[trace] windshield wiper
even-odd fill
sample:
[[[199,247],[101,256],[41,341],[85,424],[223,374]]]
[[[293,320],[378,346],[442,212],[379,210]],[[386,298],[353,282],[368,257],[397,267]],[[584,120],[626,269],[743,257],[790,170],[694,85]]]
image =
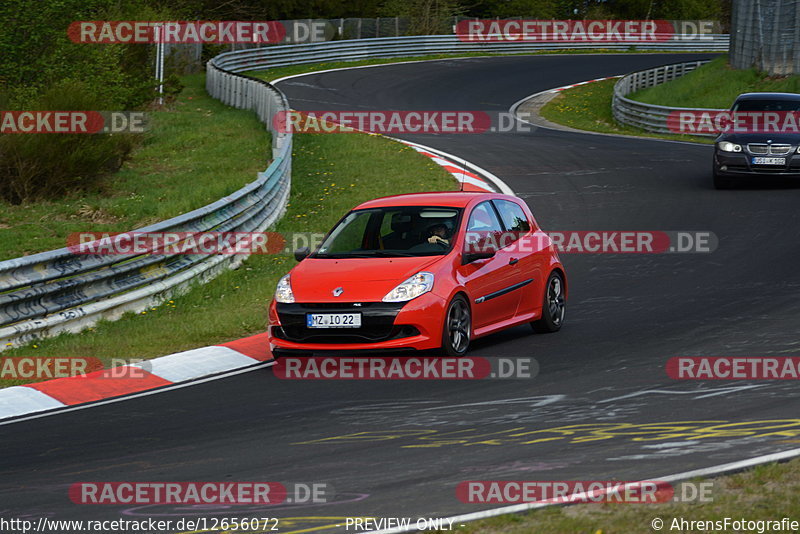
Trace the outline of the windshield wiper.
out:
[[[378,250],[368,251],[347,253],[327,254],[318,254],[314,257],[323,258],[332,258],[336,259],[343,258],[359,258],[382,257],[414,257],[418,256],[417,254],[402,252],[393,252]]]
[[[374,256],[387,257],[416,257],[417,254],[405,252],[396,252],[382,251],[374,251]]]

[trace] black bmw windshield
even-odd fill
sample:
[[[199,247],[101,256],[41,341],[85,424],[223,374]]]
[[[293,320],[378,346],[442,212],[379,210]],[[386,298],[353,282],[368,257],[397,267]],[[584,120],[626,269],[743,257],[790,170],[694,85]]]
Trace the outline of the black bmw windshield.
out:
[[[352,211],[338,223],[313,256],[319,258],[405,257],[443,255],[449,252],[453,245],[453,239],[462,210],[458,208],[422,206],[403,206],[395,207],[376,208]]]
[[[734,105],[732,111],[737,112],[750,112],[767,111],[771,112],[792,111],[796,111],[800,110],[800,100],[761,99],[751,99],[749,100],[741,100]]]

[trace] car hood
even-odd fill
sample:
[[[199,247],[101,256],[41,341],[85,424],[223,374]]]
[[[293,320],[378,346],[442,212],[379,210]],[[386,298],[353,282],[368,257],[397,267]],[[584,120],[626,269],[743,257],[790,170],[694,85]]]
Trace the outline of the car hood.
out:
[[[800,135],[796,134],[755,133],[728,133],[720,135],[717,139],[717,142],[723,141],[727,141],[738,144],[759,143],[766,143],[771,140],[773,144],[785,144],[796,145],[800,144]]]
[[[446,256],[425,256],[421,257],[324,259],[306,258],[291,271],[291,286],[297,302],[362,302],[379,301],[396,286],[411,276],[442,260]],[[340,297],[333,296],[333,291],[338,288],[343,288]]]

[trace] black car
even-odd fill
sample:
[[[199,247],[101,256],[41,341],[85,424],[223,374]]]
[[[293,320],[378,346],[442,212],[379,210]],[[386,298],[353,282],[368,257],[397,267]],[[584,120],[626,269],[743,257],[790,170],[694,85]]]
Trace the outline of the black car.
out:
[[[716,139],[713,166],[714,186],[718,189],[724,189],[733,186],[738,178],[750,176],[800,177],[800,135],[796,130],[783,132],[779,131],[764,132],[760,131],[742,133],[730,131],[723,133]],[[731,109],[733,113],[758,115],[762,112],[776,112],[783,113],[800,111],[800,94],[790,93],[765,93],[746,93],[738,96]]]

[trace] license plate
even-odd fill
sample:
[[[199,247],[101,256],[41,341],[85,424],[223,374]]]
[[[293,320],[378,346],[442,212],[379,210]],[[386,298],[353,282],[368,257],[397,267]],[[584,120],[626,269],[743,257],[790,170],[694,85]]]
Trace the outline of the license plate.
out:
[[[778,157],[753,157],[752,164],[757,165],[785,165],[786,158]]]
[[[329,313],[327,314],[307,314],[307,328],[357,328],[361,326],[361,313]]]

